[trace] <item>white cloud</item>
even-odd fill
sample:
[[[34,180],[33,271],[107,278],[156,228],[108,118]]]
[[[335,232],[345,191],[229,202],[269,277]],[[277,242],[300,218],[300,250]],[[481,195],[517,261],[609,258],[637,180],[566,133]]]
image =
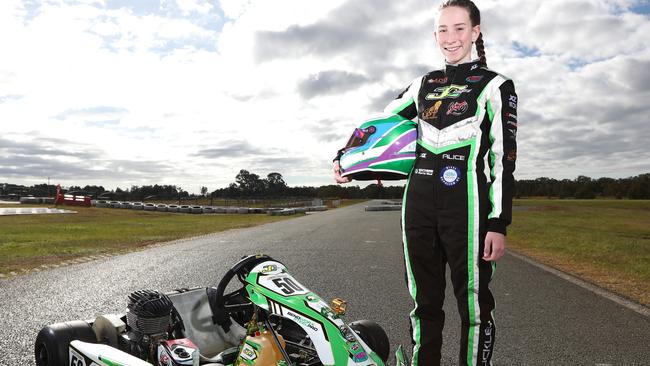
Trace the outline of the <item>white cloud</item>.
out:
[[[291,185],[331,183],[329,162],[352,128],[407,85],[416,76],[443,63],[431,37],[436,10],[428,0],[388,1],[221,0],[218,4],[210,1],[169,0],[157,6],[151,4],[136,10],[99,3],[42,3],[38,9],[25,9],[21,1],[3,1],[0,7],[0,114],[5,138],[36,143],[44,137],[58,139],[61,148],[79,149],[79,142],[92,147],[102,159],[78,160],[91,172],[94,164],[109,169],[133,161],[128,169],[147,173],[85,177],[98,180],[77,182],[71,173],[64,176],[62,184],[98,183],[109,187],[159,183],[178,184],[196,192],[202,184],[214,189],[232,182],[239,168],[249,169],[261,175],[278,170]],[[650,31],[649,16],[628,11],[635,2],[604,0],[536,1],[480,0],[489,66],[515,79],[520,100],[519,155],[517,177],[625,176],[649,171],[650,154],[637,147],[650,138],[643,124],[650,109],[638,100],[648,100],[650,52],[646,38]],[[0,177],[13,182],[41,182],[31,169],[22,176]],[[46,158],[55,162],[71,158],[53,153]],[[226,149],[241,149],[248,154],[225,154]],[[143,166],[159,167],[162,173],[153,174]]]
[[[250,6],[253,1],[251,0],[219,0],[220,6],[226,16],[227,17],[233,19],[239,18]]]
[[[180,8],[184,15],[188,15],[193,12],[197,12],[200,13],[205,14],[209,13],[213,6],[208,0],[175,0],[179,8]]]

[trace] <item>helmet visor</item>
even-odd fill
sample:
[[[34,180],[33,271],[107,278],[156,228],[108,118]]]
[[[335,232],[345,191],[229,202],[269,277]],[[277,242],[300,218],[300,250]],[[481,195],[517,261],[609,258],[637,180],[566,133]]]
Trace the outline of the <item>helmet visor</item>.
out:
[[[377,129],[373,126],[362,129],[356,127],[352,135],[349,139],[344,149],[349,149],[357,147],[362,146],[367,142],[371,135],[375,133]]]

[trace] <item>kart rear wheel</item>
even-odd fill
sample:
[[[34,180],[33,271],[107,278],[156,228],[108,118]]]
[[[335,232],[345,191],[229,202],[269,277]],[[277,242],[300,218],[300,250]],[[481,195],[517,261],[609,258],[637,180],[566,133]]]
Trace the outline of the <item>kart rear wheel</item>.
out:
[[[388,359],[390,350],[390,346],[388,337],[384,330],[375,322],[368,320],[361,320],[350,323],[349,325],[352,330],[361,337],[361,338],[381,359],[385,364]]]
[[[35,342],[35,360],[37,366],[68,366],[68,351],[69,343],[74,340],[80,340],[86,342],[96,342],[96,336],[92,329],[91,325],[84,321],[70,321],[72,322],[59,323],[46,326],[39,332]]]

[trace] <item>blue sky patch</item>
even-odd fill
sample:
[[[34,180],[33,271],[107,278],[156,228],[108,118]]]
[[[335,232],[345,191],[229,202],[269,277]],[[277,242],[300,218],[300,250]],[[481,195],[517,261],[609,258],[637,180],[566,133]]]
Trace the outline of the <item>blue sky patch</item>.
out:
[[[89,127],[111,127],[119,125],[120,121],[119,119],[111,119],[113,120],[93,121],[87,121],[86,120],[85,125]]]
[[[157,47],[152,48],[152,51],[156,53],[166,55],[172,53],[174,50],[186,48],[192,48],[198,50],[203,50],[211,52],[216,52],[216,41],[217,43],[216,34],[214,38],[202,38],[194,37],[196,38],[176,39],[169,39],[164,41],[164,43]]]
[[[115,9],[126,8],[130,10],[137,15],[141,15],[160,14],[164,10],[161,4],[160,0],[139,0],[135,1],[129,0],[106,0],[105,7],[109,9]]]
[[[97,106],[95,107],[86,108],[80,109],[70,109],[63,112],[54,117],[55,118],[60,120],[64,120],[70,117],[78,116],[91,117],[98,117],[107,115],[110,120],[114,120],[111,117],[124,114],[128,112],[128,110],[124,108],[120,107],[104,106]]]
[[[646,0],[641,2],[631,7],[630,10],[636,13],[647,15],[650,15],[650,3]]]
[[[569,60],[569,61],[567,64],[569,68],[571,71],[575,71],[578,69],[579,69],[588,64],[588,62],[584,60],[574,58],[574,59]]]
[[[540,56],[540,54],[539,50],[535,47],[530,47],[516,41],[515,40],[512,44],[513,49],[520,54],[521,57],[533,57]]]
[[[10,94],[8,95],[0,95],[0,104],[10,101],[15,100],[19,100],[23,98],[23,96],[22,95]]]
[[[22,19],[27,23],[28,23],[38,15],[41,5],[41,1],[37,0],[24,0],[23,2],[23,6],[26,12],[26,16]]]

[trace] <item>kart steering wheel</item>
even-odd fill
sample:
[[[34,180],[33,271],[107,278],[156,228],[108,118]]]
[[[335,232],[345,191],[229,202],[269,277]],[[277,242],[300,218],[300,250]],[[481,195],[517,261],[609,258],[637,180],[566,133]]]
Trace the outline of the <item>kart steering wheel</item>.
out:
[[[224,295],[225,289],[236,274],[241,283],[245,283],[244,279],[256,265],[265,261],[274,259],[264,254],[247,256],[243,258],[229,269],[222,278],[217,287],[208,287],[206,290],[209,304],[213,314],[213,322],[221,326],[225,332],[228,332],[232,323],[230,313],[237,310],[249,310],[252,303],[246,303],[226,306],[225,304],[227,299],[235,297],[241,293],[243,287],[228,294]]]

